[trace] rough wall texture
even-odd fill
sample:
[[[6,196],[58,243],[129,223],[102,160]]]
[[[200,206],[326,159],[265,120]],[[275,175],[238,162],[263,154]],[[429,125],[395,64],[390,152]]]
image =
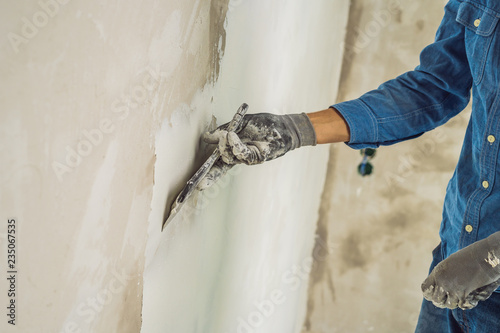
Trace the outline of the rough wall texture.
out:
[[[300,331],[306,310],[307,280],[321,191],[325,178],[328,147],[301,149],[267,165],[241,170],[237,177],[227,178],[219,187],[198,197],[200,206],[195,217],[184,212],[161,234],[160,229],[167,201],[171,201],[202,160],[199,136],[217,115],[219,122],[227,121],[242,102],[250,103],[251,112],[290,113],[323,109],[336,97],[348,5],[348,1],[228,0],[152,0],[136,1],[33,0],[20,2],[3,2],[0,6],[0,108],[1,193],[0,258],[0,304],[4,310],[8,301],[4,265],[7,259],[7,219],[16,219],[17,225],[16,326],[8,325],[3,311],[0,332],[141,332],[173,332],[177,333],[249,331],[290,333]]]
[[[0,57],[1,151],[4,158],[1,167],[1,255],[2,279],[0,284],[2,309],[7,303],[5,272],[7,218],[16,218],[18,250],[16,289],[17,313],[16,326],[9,325],[3,318],[0,323],[1,332],[140,332],[141,321],[144,257],[153,190],[155,157],[155,133],[181,102],[191,100],[198,89],[215,80],[224,37],[221,33],[228,1],[140,1],[81,1],[45,0],[3,4],[0,13]],[[171,171],[174,175],[183,165],[174,165]]]
[[[422,300],[420,286],[428,271],[432,250],[439,242],[438,233],[445,190],[457,161],[469,114],[467,109],[443,127],[426,134],[418,139],[379,149],[373,163],[375,170],[372,176],[361,178],[356,171],[361,158],[360,154],[343,145],[331,146],[329,167],[318,225],[315,253],[318,258],[313,266],[309,292],[308,314],[303,333],[360,332],[413,332]],[[405,0],[385,1],[353,0],[351,4],[341,82],[338,101],[353,99],[383,82],[415,67],[418,63],[418,56],[422,48],[432,41],[443,14],[444,1],[409,1]]]

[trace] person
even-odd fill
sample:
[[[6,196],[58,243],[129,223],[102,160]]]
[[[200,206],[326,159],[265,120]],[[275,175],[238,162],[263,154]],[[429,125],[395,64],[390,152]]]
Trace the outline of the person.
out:
[[[338,142],[343,142],[355,149],[390,145],[417,137],[445,123],[466,107],[472,94],[472,111],[458,163],[447,188],[440,231],[441,244],[434,250],[429,277],[421,284],[424,297],[416,332],[500,332],[500,294],[497,289],[500,285],[500,184],[495,177],[499,174],[500,116],[500,2],[492,0],[450,0],[445,7],[445,14],[439,27],[434,42],[421,51],[420,64],[416,68],[382,84],[378,89],[368,92],[357,99],[336,104],[325,110],[306,114],[279,115],[262,113],[246,115],[241,126],[234,132],[227,132],[224,125],[202,137],[206,142],[219,145],[222,159],[217,162],[202,183],[200,189],[207,188],[234,165],[240,163],[253,165],[277,158],[299,147]]]

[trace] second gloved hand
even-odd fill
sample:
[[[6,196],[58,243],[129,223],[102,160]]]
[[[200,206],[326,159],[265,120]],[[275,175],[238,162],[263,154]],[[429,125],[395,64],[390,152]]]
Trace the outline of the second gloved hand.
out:
[[[479,301],[485,301],[500,285],[500,231],[487,238],[474,243],[463,249],[455,253],[437,265],[422,285],[423,294],[426,299],[433,302],[437,307],[453,309],[459,307],[462,309],[469,309],[475,307]]]
[[[306,113],[287,115],[280,115],[265,113],[246,115],[238,129],[234,132],[226,132],[227,123],[212,132],[206,133],[202,137],[205,142],[218,145],[222,158],[216,163],[198,186],[200,190],[206,189],[226,173],[233,165],[242,163],[249,165],[259,164],[277,158],[294,149],[304,146],[316,144],[316,138],[314,129]]]

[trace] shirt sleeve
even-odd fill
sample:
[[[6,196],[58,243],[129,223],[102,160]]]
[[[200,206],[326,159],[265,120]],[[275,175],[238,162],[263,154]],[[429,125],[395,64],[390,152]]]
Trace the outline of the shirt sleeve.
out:
[[[465,108],[469,102],[472,83],[472,77],[466,54],[464,37],[465,27],[456,21],[457,12],[460,4],[457,0],[450,0],[445,8],[445,14],[436,35],[435,42],[425,48],[420,55],[420,65],[413,70],[383,84],[377,89],[369,92],[354,100],[332,105],[342,114],[350,129],[350,141],[346,144],[357,149],[392,144],[416,137],[445,123]]]

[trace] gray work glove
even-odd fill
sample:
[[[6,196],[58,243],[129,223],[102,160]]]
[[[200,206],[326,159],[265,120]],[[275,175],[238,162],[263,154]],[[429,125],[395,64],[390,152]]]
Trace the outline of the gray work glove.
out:
[[[278,115],[266,113],[245,115],[241,124],[235,132],[229,132],[225,130],[228,124],[224,124],[214,131],[205,133],[202,138],[205,142],[218,145],[222,157],[217,161],[207,175],[198,186],[198,189],[203,190],[209,187],[225,174],[233,165],[242,163],[249,165],[259,164],[279,157],[292,150],[303,146],[316,145],[316,137],[314,129],[306,113],[287,115]]]
[[[470,309],[476,306],[479,301],[483,301],[490,297],[493,292],[500,286],[500,231],[481,241],[476,242],[465,248],[455,253],[437,265],[423,283],[422,288],[424,297],[438,307],[452,309],[459,307],[462,309]]]

